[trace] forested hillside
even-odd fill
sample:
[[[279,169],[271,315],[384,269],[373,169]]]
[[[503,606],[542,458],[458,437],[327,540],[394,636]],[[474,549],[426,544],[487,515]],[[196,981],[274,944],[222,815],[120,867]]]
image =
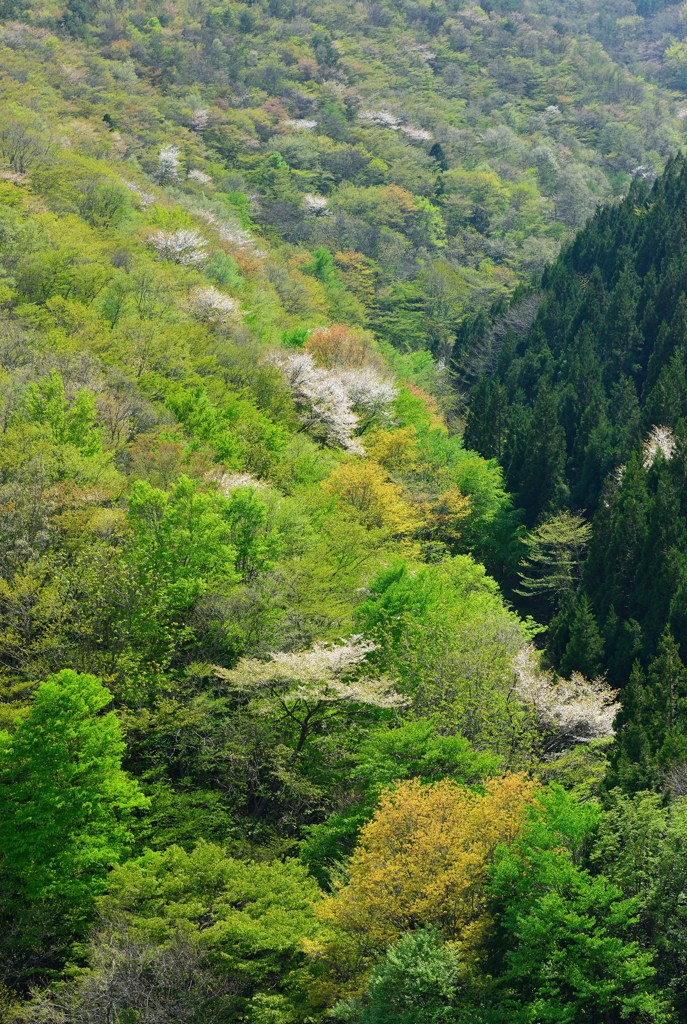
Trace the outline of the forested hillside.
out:
[[[623,729],[615,755],[617,779],[630,787],[656,785],[667,772],[681,772],[686,751],[687,649],[687,555],[685,469],[687,290],[685,267],[687,164],[679,156],[652,189],[636,184],[624,204],[599,212],[544,278],[542,303],[531,331],[508,331],[501,347],[490,329],[482,330],[482,344],[491,349],[498,368],[492,377],[484,377],[474,392],[466,439],[485,454],[497,455],[506,468],[507,478],[534,529],[529,536],[530,556],[521,575],[523,606],[550,624],[548,650],[557,667],[594,674],[603,670],[613,685],[623,687]]]
[[[403,346],[428,347],[445,359],[464,312],[509,294],[520,279],[539,272],[600,202],[621,196],[634,178],[652,178],[684,139],[682,99],[669,91],[681,78],[654,74],[658,58],[686,34],[675,5],[642,20],[632,2],[606,4],[600,17],[593,3],[469,3],[301,2],[281,0],[214,6],[181,2],[160,7],[73,1],[61,7],[41,2],[28,9],[8,0],[3,36],[4,100],[30,110],[30,129],[52,139],[54,117],[63,114],[74,127],[104,123],[99,142],[125,167],[159,179],[159,148],[178,147],[180,182],[206,205],[220,193],[244,229],[254,222],[271,238],[309,251],[326,247],[350,296],[345,310],[333,310],[337,318],[368,324],[381,337]],[[288,284],[274,271],[272,284],[303,319],[322,314],[302,288],[296,301]],[[635,63],[627,61],[622,44],[634,45]]]
[[[652,185],[684,139],[682,66],[687,28],[679,5],[653,3],[373,1],[127,4],[0,2],[0,1020],[22,1024],[576,1024],[677,1024],[687,1012],[687,924],[683,910],[687,866],[684,471],[686,166],[680,158]],[[465,386],[475,385],[464,439]]]

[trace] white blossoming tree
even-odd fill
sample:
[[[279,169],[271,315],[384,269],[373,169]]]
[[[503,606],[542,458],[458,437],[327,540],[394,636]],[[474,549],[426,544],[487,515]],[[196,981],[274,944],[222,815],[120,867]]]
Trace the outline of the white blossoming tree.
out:
[[[654,425],[642,443],[642,463],[645,470],[651,469],[659,455],[666,461],[670,461],[675,454],[677,443],[671,428],[664,426]],[[626,468],[625,463],[616,468],[613,475],[615,482],[618,487],[622,482]]]
[[[158,157],[157,178],[160,183],[173,182],[179,180],[180,152],[179,146],[174,145],[170,145],[162,148],[159,152]]]
[[[394,691],[391,681],[384,677],[371,677],[364,672],[365,659],[376,646],[358,635],[340,643],[329,645],[321,643],[300,652],[271,654],[268,660],[244,659],[232,670],[216,668],[217,675],[228,683],[235,692],[245,694],[254,711],[262,715],[278,716],[295,729],[294,756],[300,753],[314,732],[324,729],[334,719],[350,719],[369,712],[369,708],[391,710],[403,707],[407,700]]]
[[[155,200],[155,196],[153,193],[146,191],[135,183],[126,181],[124,183],[127,189],[137,196],[142,209],[147,209]]]
[[[569,679],[563,679],[540,667],[537,654],[532,647],[526,647],[517,654],[514,661],[515,692],[520,701],[533,712],[539,730],[543,738],[545,753],[555,753],[577,744],[612,736],[614,720],[620,709],[616,691],[609,686],[603,677],[590,681],[578,673],[573,673]]]
[[[654,425],[643,443],[644,468],[648,469],[653,465],[659,454],[667,461],[671,460],[677,447],[674,435],[669,427]]]
[[[351,400],[343,383],[335,373],[315,365],[313,358],[308,353],[279,351],[272,354],[269,360],[281,370],[291,390],[294,399],[301,412],[304,427],[318,427],[329,443],[339,445],[352,453],[363,454],[362,446],[354,435],[358,425],[358,419],[353,410]]]
[[[207,258],[207,242],[196,229],[180,229],[172,232],[158,230],[147,239],[147,243],[154,249],[160,259],[165,259],[183,266],[196,266],[202,264]]]
[[[398,389],[392,381],[381,376],[370,364],[364,366],[339,370],[338,375],[347,393],[352,406],[368,420],[375,419],[388,419],[390,409],[398,393]]]
[[[237,300],[227,295],[212,285],[194,289],[190,297],[191,307],[195,316],[199,319],[206,322],[223,323],[239,319],[240,314],[240,306]]]
[[[277,351],[271,355],[270,361],[281,370],[301,411],[304,426],[319,428],[329,443],[338,445],[353,453],[362,454],[364,448],[354,433],[373,419],[386,419],[397,392],[393,382],[385,378],[371,365],[356,367],[325,367],[317,365],[310,353]]]
[[[193,168],[188,173],[188,180],[197,181],[201,184],[206,185],[212,185],[212,176],[197,168]]]
[[[254,490],[259,489],[263,489],[267,486],[265,482],[255,477],[248,473],[220,473],[210,477],[215,481],[220,491],[226,496],[230,498],[232,492],[237,489],[242,489],[249,488]]]
[[[197,108],[192,113],[189,126],[192,130],[198,133],[204,132],[207,128],[209,124],[209,114],[207,109],[203,108]]]
[[[320,195],[308,193],[303,196],[303,208],[305,213],[314,216],[320,216],[328,213],[328,201],[326,197]]]

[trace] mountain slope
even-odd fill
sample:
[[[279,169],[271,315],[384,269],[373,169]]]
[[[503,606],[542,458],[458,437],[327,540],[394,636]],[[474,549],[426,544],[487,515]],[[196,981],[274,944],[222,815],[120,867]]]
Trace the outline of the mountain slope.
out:
[[[347,312],[393,342],[448,353],[463,312],[512,290],[518,280],[540,270],[572,230],[582,224],[598,202],[622,194],[634,175],[654,175],[683,139],[678,97],[645,81],[615,61],[590,34],[599,21],[588,4],[561,11],[554,5],[530,2],[513,9],[511,4],[374,3],[365,7],[334,3],[265,3],[157,8],[85,5],[13,7],[10,14],[23,20],[4,27],[4,102],[22,101],[28,66],[42,98],[30,102],[47,130],[51,106],[69,105],[72,117],[106,121],[120,162],[155,176],[160,146],[179,145],[183,172],[210,177],[196,190],[229,194],[241,217],[252,219],[271,236],[309,250],[326,246],[358,304]]]
[[[551,652],[559,663],[578,632],[606,649],[597,667],[605,666],[614,685],[627,685],[635,659],[648,670],[673,636],[684,659],[687,654],[687,621],[685,614],[687,535],[684,528],[687,500],[685,467],[687,398],[685,335],[687,327],[686,230],[687,166],[683,157],[674,159],[652,190],[637,184],[622,205],[599,212],[544,277],[543,300],[532,329],[506,335],[494,376],[484,378],[474,394],[466,438],[486,455],[498,454],[506,468],[506,475],[533,526],[569,508],[592,519],[592,532],[579,590],[558,595],[551,632]],[[676,710],[675,736],[662,736],[668,762],[682,757],[684,725]],[[643,713],[640,698],[634,713],[661,716],[658,681]],[[675,681],[675,700],[683,708],[685,684]]]
[[[685,1015],[687,927],[678,912],[687,862],[683,716],[687,675],[666,617],[679,636],[681,609],[670,573],[682,567],[683,379],[672,367],[681,351],[682,162],[650,193],[648,184],[683,138],[680,104],[655,56],[678,42],[679,12],[614,1],[600,20],[593,3],[416,0],[109,3],[0,0],[0,1018],[14,1024],[191,1021],[198,1024],[353,1024],[567,1020],[671,1024]],[[485,456],[464,446],[449,360],[457,335],[473,363],[499,372],[480,386],[468,432]],[[530,531],[517,612],[493,579],[515,581],[525,532],[495,455],[524,500]],[[542,292],[527,286],[602,199],[616,200],[546,274]],[[542,630],[528,613],[548,622],[553,673],[534,644]],[[598,668],[624,684],[623,705]],[[657,324],[674,299],[675,327]]]

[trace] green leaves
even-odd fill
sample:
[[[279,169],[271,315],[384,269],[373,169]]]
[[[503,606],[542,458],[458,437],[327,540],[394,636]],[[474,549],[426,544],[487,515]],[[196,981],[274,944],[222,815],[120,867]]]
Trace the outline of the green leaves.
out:
[[[180,934],[203,953],[203,962],[218,978],[228,982],[234,997],[227,1004],[235,1009],[246,1006],[259,988],[274,993],[288,993],[292,981],[291,974],[303,961],[302,942],[315,937],[320,928],[312,909],[318,898],[318,888],[302,866],[291,860],[280,862],[241,861],[227,856],[221,847],[200,842],[190,854],[174,845],[163,853],[149,853],[115,871],[100,910],[105,921],[113,916],[132,937],[162,947],[171,946]]]
[[[235,570],[236,550],[232,542],[232,527],[227,500],[221,495],[202,492],[192,480],[183,476],[170,494],[154,488],[145,481],[135,481],[129,501],[129,518],[134,538],[132,557],[147,584],[160,592],[160,596],[172,611],[187,607],[203,591],[214,585],[236,582],[237,576]]]
[[[625,898],[621,889],[602,875],[595,876],[578,864],[579,855],[598,817],[593,807],[580,807],[560,789],[555,789],[532,812],[530,824],[521,840],[500,854],[492,871],[491,889],[496,919],[493,954],[500,973],[497,989],[511,1021],[527,1024],[575,1024],[581,1019],[617,1021],[667,1021],[666,1005],[654,990],[652,954],[628,937],[636,920],[637,901]]]
[[[450,943],[444,943],[436,931],[420,929],[409,933],[388,949],[385,955],[373,970],[363,996],[358,1000],[338,1004],[332,1011],[333,1019],[353,1024],[452,1024],[456,1022],[460,989],[460,963],[456,946]]]
[[[4,871],[21,880],[20,887],[29,899],[67,899],[75,906],[88,901],[102,883],[106,871],[126,848],[131,838],[127,820],[133,810],[146,805],[136,783],[120,769],[125,744],[114,711],[102,715],[112,696],[95,677],[64,670],[39,686],[32,707],[13,735],[0,733],[0,775],[2,807],[0,845]]]
[[[130,847],[132,814],[148,804],[135,781],[120,769],[125,747],[121,728],[113,711],[105,712],[112,696],[95,677],[65,670],[39,685],[33,704],[13,734],[0,733],[0,888],[3,894],[5,940],[13,950],[15,982],[17,969],[30,969],[36,958],[50,957],[51,942],[63,949],[80,933],[92,914],[95,898],[102,892],[108,871]],[[22,935],[15,934],[17,920],[22,921]]]

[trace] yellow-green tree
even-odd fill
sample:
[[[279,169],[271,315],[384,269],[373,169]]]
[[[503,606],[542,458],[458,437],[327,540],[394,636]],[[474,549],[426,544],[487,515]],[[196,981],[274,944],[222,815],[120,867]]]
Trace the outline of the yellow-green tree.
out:
[[[486,781],[483,792],[477,792],[446,779],[429,786],[413,779],[386,791],[372,820],[362,830],[359,843],[349,864],[349,881],[321,904],[321,918],[339,932],[364,939],[365,944],[383,946],[398,939],[406,931],[419,927],[436,927],[447,939],[460,939],[465,948],[475,948],[481,942],[488,919],[484,889],[488,868],[498,845],[510,845],[521,833],[526,807],[533,800],[537,785],[520,773]]]
[[[325,484],[325,488],[333,493],[344,503],[353,509],[360,522],[369,529],[384,528],[394,535],[401,536],[411,534],[421,525],[420,511],[411,504],[402,487],[390,480],[384,470],[377,463],[367,460],[344,463],[335,470]]]

